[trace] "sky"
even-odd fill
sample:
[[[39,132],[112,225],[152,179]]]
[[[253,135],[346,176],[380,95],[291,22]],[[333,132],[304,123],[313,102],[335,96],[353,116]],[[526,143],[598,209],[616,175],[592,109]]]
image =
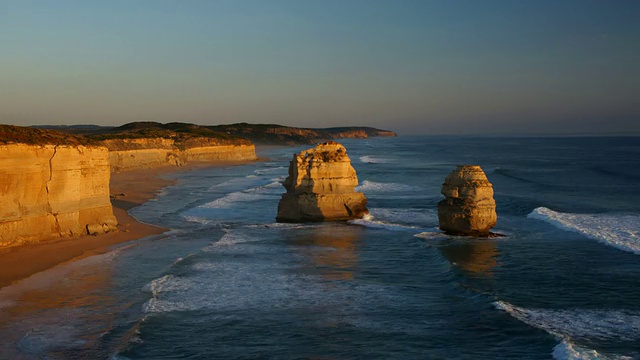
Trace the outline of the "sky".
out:
[[[50,124],[59,125],[81,124],[118,125],[134,121],[185,122],[210,125],[240,122],[269,123],[304,127],[371,126],[394,130],[401,134],[485,134],[489,135],[584,134],[640,134],[640,1],[544,0],[527,1],[427,0],[152,0],[68,1],[0,0],[0,123],[20,125]]]

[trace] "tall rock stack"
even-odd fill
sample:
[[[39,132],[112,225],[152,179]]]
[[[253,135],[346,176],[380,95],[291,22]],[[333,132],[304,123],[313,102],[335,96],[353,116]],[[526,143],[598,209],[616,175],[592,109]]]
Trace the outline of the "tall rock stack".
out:
[[[354,188],[358,185],[357,176],[344,147],[338,143],[330,141],[294,155],[289,167],[289,175],[283,184],[286,189],[278,205],[278,213],[276,218],[277,222],[304,222],[337,221],[361,218],[368,213],[366,206],[367,200],[363,193],[355,192]]]
[[[479,166],[469,165],[460,165],[446,177],[441,192],[446,198],[438,203],[438,213],[440,228],[449,234],[486,237],[490,235],[489,230],[494,227],[497,221],[496,204],[493,198],[493,189],[484,172]]]

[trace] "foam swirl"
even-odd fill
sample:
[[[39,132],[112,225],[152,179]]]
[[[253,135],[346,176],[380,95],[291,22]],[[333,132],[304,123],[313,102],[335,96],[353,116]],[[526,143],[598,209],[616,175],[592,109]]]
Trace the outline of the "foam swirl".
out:
[[[603,243],[625,251],[631,252],[640,255],[640,216],[634,215],[583,214],[562,213],[543,207],[539,207],[532,211],[527,217],[533,219],[544,221],[564,230],[576,232]]]

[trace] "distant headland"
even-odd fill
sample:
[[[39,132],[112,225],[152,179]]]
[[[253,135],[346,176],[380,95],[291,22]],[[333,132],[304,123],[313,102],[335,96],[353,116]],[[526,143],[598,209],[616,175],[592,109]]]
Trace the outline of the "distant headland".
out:
[[[156,122],[133,122],[117,127],[111,127],[92,125],[52,126],[45,125],[35,126],[35,128],[53,130],[70,134],[83,136],[91,140],[99,140],[133,138],[176,138],[184,140],[201,137],[233,142],[244,139],[256,144],[265,145],[282,145],[313,144],[338,139],[349,138],[394,137],[398,136],[395,132],[371,127],[342,127],[320,128],[304,128],[292,127],[274,124],[257,124],[241,123],[209,126],[175,122],[163,124]]]

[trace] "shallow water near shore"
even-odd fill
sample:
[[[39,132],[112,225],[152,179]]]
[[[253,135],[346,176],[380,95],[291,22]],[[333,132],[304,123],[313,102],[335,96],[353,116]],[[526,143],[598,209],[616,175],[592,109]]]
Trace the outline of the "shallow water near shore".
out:
[[[358,189],[368,195],[371,217],[346,223],[276,224],[275,214],[291,154],[304,148],[270,148],[259,154],[269,161],[232,167],[201,169],[175,174],[178,183],[163,190],[162,195],[130,212],[141,221],[174,229],[169,233],[114,247],[111,252],[62,265],[0,290],[0,358],[35,359],[167,359],[171,358],[380,359],[398,358],[513,359],[640,359],[640,138],[509,138],[401,137],[343,141],[361,182]],[[487,239],[449,237],[438,231],[436,209],[442,180],[458,164],[480,164],[494,186],[499,218],[495,231],[507,236]]]

